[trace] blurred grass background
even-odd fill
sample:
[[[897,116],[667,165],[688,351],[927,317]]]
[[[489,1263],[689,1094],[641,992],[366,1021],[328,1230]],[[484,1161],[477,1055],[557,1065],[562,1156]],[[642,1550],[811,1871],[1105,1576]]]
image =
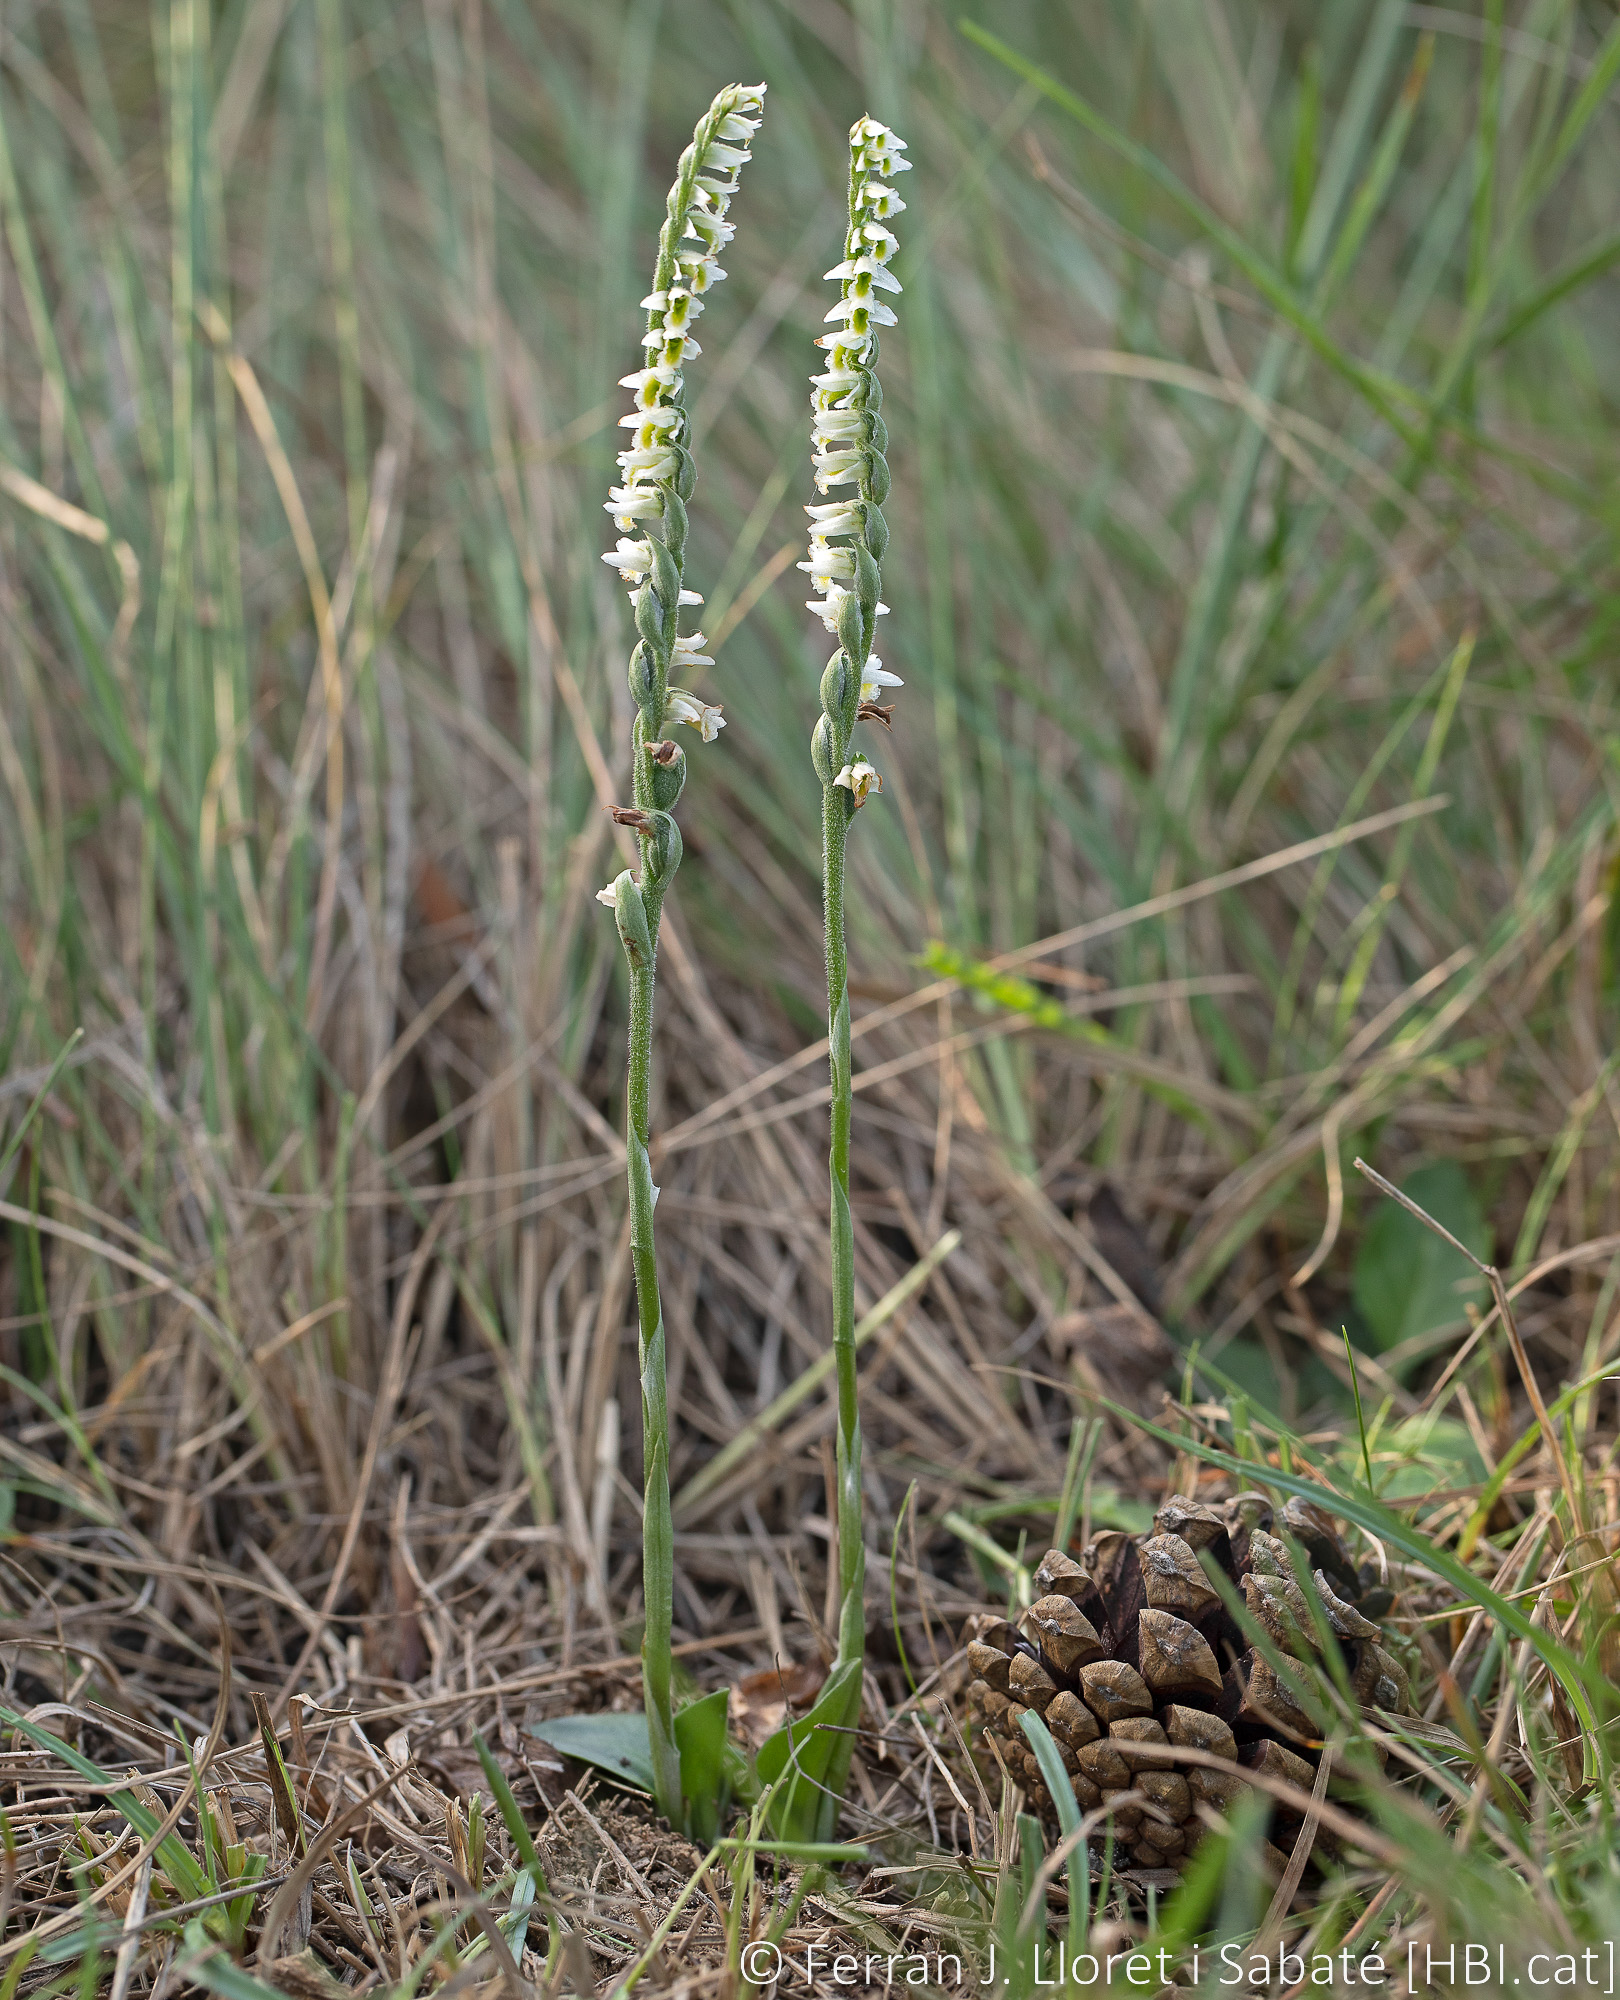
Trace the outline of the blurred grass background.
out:
[[[558,1617],[633,1615],[635,1525],[617,1441],[634,1389],[617,1145],[623,1000],[617,941],[592,892],[616,867],[604,803],[626,792],[628,618],[601,511],[663,189],[692,122],[721,82],[765,77],[768,113],[689,387],[700,470],[690,557],[729,727],[694,759],[660,1063],[677,1487],[814,1359],[824,1318],[818,1062],[781,1069],[819,1033],[819,888],[808,730],[822,657],[800,588],[809,375],[852,118],[869,108],[909,138],[900,325],[884,344],[894,487],[883,656],[908,683],[853,850],[863,1304],[955,1224],[967,1240],[871,1364],[874,1506],[884,1539],[910,1476],[932,1514],[1059,1486],[1072,1379],[1145,1394],[1184,1341],[1291,1416],[1345,1411],[1344,1320],[1396,1415],[1473,1303],[1396,1222],[1369,1236],[1354,1154],[1420,1184],[1457,1233],[1510,1266],[1549,1381],[1609,1359],[1616,1278],[1615,830],[1616,23],[1586,0],[1456,6],[1216,0],[967,5],[1020,70],[931,4],[518,0],[40,0],[0,30],[0,980],[6,1174],[0,1301],[13,1518],[160,1567],[159,1610],[209,1622],[193,1563],[258,1578],[233,1609],[267,1673],[413,1679],[426,1657],[389,1622],[424,1599],[401,1552],[406,1507],[444,1540],[528,1504],[536,1541],[491,1575],[489,1658],[533,1643],[531,1584]],[[686,1539],[680,1617],[696,1632],[796,1601],[782,1542],[821,1506],[815,1401],[779,1455],[756,1449]],[[1382,832],[1113,934],[985,963],[1381,812]],[[1504,1370],[1489,1341],[1456,1379],[1457,1476],[1473,1476],[1511,1432]],[[98,1656],[185,1708],[188,1642],[172,1628]],[[1124,1492],[1141,1471],[1123,1434],[1100,1461]]]

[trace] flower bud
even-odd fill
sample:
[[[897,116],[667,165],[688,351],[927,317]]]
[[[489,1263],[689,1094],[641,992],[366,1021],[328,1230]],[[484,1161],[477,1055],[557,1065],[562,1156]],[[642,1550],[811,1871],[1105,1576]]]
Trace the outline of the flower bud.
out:
[[[620,873],[613,883],[615,918],[625,953],[632,970],[640,970],[653,965],[654,955],[642,894],[629,870]]]
[[[852,660],[863,660],[867,650],[867,639],[860,598],[856,592],[849,592],[842,597],[838,605],[837,634],[841,645]]]
[[[635,600],[635,624],[644,646],[656,661],[667,662],[671,644],[666,636],[666,612],[650,581],[637,592]]]
[[[631,695],[639,710],[646,714],[657,702],[656,670],[655,661],[644,642],[638,642],[630,657],[628,679]],[[650,596],[651,592],[644,587],[643,592],[637,594]],[[640,617],[638,606],[638,625]]]
[[[668,812],[659,811],[652,814],[652,830],[646,851],[645,874],[649,886],[664,889],[680,865],[683,846],[678,826]]]
[[[642,338],[644,365],[621,379],[633,395],[633,410],[619,422],[631,435],[616,460],[623,482],[611,488],[606,508],[621,532],[608,561],[631,588],[637,639],[629,664],[629,686],[639,713],[636,756],[644,738],[659,735],[665,723],[685,722],[711,742],[724,724],[720,708],[671,683],[708,661],[701,634],[680,635],[679,610],[703,600],[681,586],[688,527],[686,504],[696,485],[681,366],[700,351],[692,329],[704,310],[703,295],[725,275],[717,256],[735,232],[726,214],[763,109],[765,86],[730,85],[716,96],[681,155],[677,179],[668,196],[652,289],[640,303],[649,317]],[[656,808],[665,814],[681,794],[685,757],[670,744],[668,756],[654,755],[652,789]]]
[[[811,746],[812,764],[818,778],[824,787],[831,785],[843,761],[841,745],[836,737],[833,723],[825,713],[818,718],[812,733]]]
[[[644,753],[652,762],[652,794],[655,808],[663,813],[671,812],[681,796],[686,776],[686,759],[684,751],[672,740],[666,739],[646,746]]]
[[[833,655],[824,671],[820,686],[820,697],[823,711],[843,724],[850,704],[850,695],[854,689],[855,677],[847,653],[842,649]]]
[[[878,565],[863,541],[854,545],[855,579],[856,591],[868,629],[876,616],[880,581]]]
[[[659,600],[662,621],[666,631],[677,605],[681,586],[681,574],[667,546],[654,539],[651,543],[652,559],[651,584]]]
[[[666,489],[663,524],[663,541],[677,562],[682,559],[688,531],[688,520],[685,505],[679,494],[674,489]]]

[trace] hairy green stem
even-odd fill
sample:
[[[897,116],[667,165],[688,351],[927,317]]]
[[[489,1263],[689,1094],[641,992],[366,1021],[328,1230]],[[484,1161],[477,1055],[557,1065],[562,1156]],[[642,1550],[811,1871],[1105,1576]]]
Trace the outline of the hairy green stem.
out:
[[[831,1096],[830,1179],[830,1262],[838,1415],[836,1449],[836,1516],[840,1601],[837,1665],[863,1660],[865,1556],[862,1503],[862,1455],[855,1332],[853,1232],[849,1188],[851,1105],[851,1056],[844,893],[847,832],[852,809],[849,795],[830,783],[823,786],[824,923],[827,973]],[[854,1742],[846,1738],[833,1772],[834,1789],[840,1792]]]
[[[642,1646],[644,1696],[657,1806],[673,1825],[682,1825],[682,1796],[674,1730],[672,1640],[673,1596],[673,1534],[669,1482],[665,1344],[654,1240],[655,1193],[648,1154],[651,1055],[656,969],[651,960],[632,970],[626,1136],[632,1258],[638,1308],[640,1377],[644,1456],[643,1564],[645,1625]],[[656,944],[656,912],[649,910],[649,931]]]
[[[649,1158],[651,1069],[656,980],[656,951],[663,891],[650,885],[643,840],[643,897],[653,957],[631,967],[626,1136],[632,1260],[638,1311],[638,1354],[644,1453],[643,1558],[644,1628],[642,1647],[644,1700],[657,1806],[674,1827],[683,1825],[682,1787],[674,1733],[673,1656],[673,1533],[668,1465],[669,1437],[666,1379],[666,1347],[657,1270],[654,1224],[656,1198]],[[641,749],[639,728],[633,761],[633,802],[644,812],[653,808],[652,765]]]

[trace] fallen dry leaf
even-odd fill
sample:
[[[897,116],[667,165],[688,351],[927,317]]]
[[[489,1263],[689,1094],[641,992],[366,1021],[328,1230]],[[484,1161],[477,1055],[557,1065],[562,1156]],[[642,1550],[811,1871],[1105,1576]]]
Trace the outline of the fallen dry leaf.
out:
[[[800,1663],[782,1662],[744,1677],[733,1686],[730,1715],[743,1740],[756,1751],[786,1719],[789,1711],[802,1712],[812,1704],[826,1679],[826,1667],[817,1661]]]

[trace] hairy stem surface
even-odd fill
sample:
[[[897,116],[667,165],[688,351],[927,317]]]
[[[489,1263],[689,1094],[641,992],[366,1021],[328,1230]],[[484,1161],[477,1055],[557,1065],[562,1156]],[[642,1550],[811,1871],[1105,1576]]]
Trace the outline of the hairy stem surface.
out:
[[[682,1824],[682,1797],[673,1723],[672,1626],[673,1603],[673,1535],[669,1487],[665,1347],[654,1239],[655,1196],[648,1153],[651,1052],[655,989],[655,963],[635,968],[631,983],[627,1109],[627,1154],[632,1256],[638,1308],[640,1377],[644,1455],[644,1508],[643,1521],[645,1623],[642,1650],[645,1703],[657,1805],[673,1825]],[[653,913],[649,910],[649,931],[657,942]]]
[[[823,788],[824,923],[827,973],[831,1096],[830,1181],[830,1262],[838,1407],[836,1508],[840,1597],[837,1665],[861,1662],[864,1655],[864,1590],[865,1556],[861,1506],[862,1454],[855,1333],[853,1235],[849,1188],[851,1105],[851,1057],[844,894],[846,844],[851,807],[848,795],[828,783]],[[848,1741],[837,1762],[835,1790],[841,1791],[853,1743]]]

